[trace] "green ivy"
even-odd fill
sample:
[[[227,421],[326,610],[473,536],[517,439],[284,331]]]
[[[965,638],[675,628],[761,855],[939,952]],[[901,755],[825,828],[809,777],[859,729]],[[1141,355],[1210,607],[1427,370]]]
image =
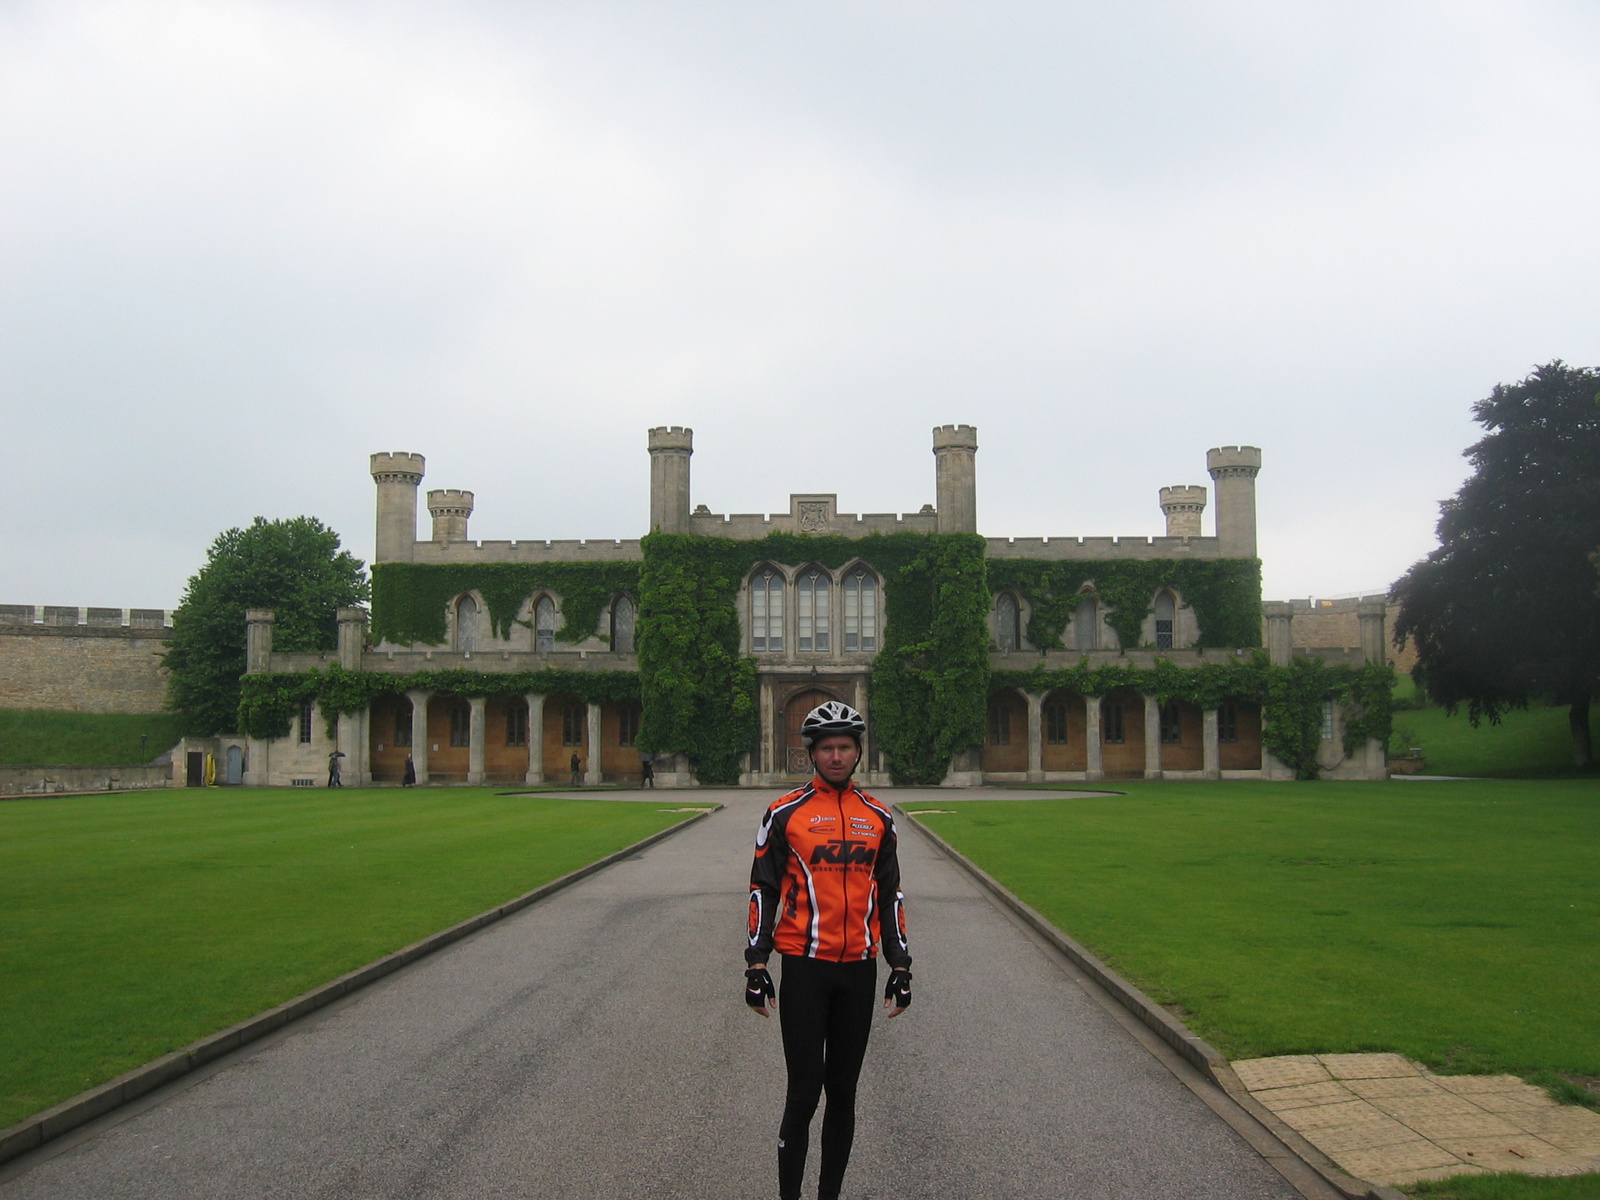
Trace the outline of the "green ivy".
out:
[[[641,566],[636,562],[598,562],[594,563],[481,563],[445,564],[379,563],[372,568],[372,638],[398,645],[440,645],[446,642],[448,609],[452,599],[474,589],[484,597],[495,634],[507,638],[525,601],[536,591],[546,588],[560,597],[565,625],[554,633],[557,640],[574,644],[596,635],[600,616],[615,594],[623,592],[638,596]]]
[[[618,671],[586,672],[552,668],[524,672],[482,673],[458,669],[416,672],[404,675],[344,670],[335,663],[325,671],[314,669],[300,673],[246,675],[243,679],[238,728],[249,737],[266,738],[287,737],[296,711],[305,700],[315,701],[324,717],[330,737],[335,733],[339,716],[362,711],[378,698],[418,689],[465,698],[473,697],[572,694],[589,704],[640,698],[640,681],[637,673]]]
[[[1192,560],[1074,560],[1058,561],[994,558],[988,562],[988,580],[992,590],[1013,589],[1028,602],[1031,610],[1026,637],[1038,650],[1063,649],[1061,634],[1084,595],[1081,589],[1088,585],[1107,610],[1106,619],[1117,634],[1123,649],[1139,648],[1142,623],[1151,612],[1155,595],[1162,587],[1172,588],[1194,611],[1200,628],[1199,647],[1250,648],[1261,646],[1261,584],[1259,559]]]
[[[776,533],[756,541],[743,541],[687,535],[651,534],[645,538],[638,635],[644,712],[639,745],[650,751],[683,751],[705,783],[736,783],[741,756],[755,747],[758,731],[755,659],[743,656],[737,598],[742,581],[760,561],[796,566],[814,562],[835,571],[857,557],[869,563],[883,580],[886,621],[870,681],[875,732],[896,782],[938,782],[952,754],[982,744],[987,672],[987,593],[983,539],[972,535],[876,534],[860,539]]]
[[[1085,696],[1101,696],[1124,687],[1155,696],[1162,703],[1184,701],[1202,709],[1216,708],[1224,699],[1245,700],[1263,705],[1263,747],[1304,781],[1318,778],[1322,706],[1329,699],[1345,705],[1344,750],[1353,756],[1371,737],[1387,743],[1392,720],[1391,697],[1395,678],[1391,667],[1375,663],[1358,668],[1329,664],[1318,658],[1295,658],[1288,667],[1273,667],[1261,651],[1248,659],[1183,668],[1167,660],[1157,660],[1152,669],[1110,665],[1090,667],[1086,659],[1071,668],[994,672],[990,687],[1008,687],[1041,694],[1058,689]]]

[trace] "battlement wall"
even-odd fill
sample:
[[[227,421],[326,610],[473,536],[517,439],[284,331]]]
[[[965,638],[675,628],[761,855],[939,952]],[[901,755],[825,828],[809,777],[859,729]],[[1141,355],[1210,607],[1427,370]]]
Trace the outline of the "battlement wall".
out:
[[[860,538],[870,535],[908,532],[932,533],[937,531],[937,515],[932,512],[904,514],[859,514],[829,512],[824,518],[808,519],[804,513],[762,514],[719,514],[697,511],[689,517],[689,532],[697,535],[739,540],[759,540],[775,533],[789,533]]]
[[[411,561],[428,565],[482,563],[631,562],[643,560],[640,540],[594,540],[510,541],[416,542]]]
[[[172,633],[168,610],[89,608],[65,606],[0,605],[0,708],[113,713],[153,713],[165,710],[167,678],[159,660]]]
[[[1013,538],[986,538],[988,557],[1001,559],[1088,560],[1219,559],[1223,557],[1219,539],[1214,537],[1162,537]]]

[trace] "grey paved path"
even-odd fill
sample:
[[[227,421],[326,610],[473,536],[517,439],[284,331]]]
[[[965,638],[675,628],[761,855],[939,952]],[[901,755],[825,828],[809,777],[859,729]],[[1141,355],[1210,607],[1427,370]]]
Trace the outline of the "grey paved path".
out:
[[[1,1172],[0,1200],[147,1198],[666,1198],[750,1200],[775,1194],[775,1137],[784,1084],[777,1023],[750,1016],[740,1001],[739,954],[750,846],[763,794],[719,793],[728,808],[689,830],[423,962],[189,1080]],[[1086,1200],[1289,1200],[1297,1194],[958,870],[912,832],[903,849],[918,991],[913,1009],[896,1022],[877,1022],[863,1075],[857,1143],[845,1196],[880,1200],[1074,1197]],[[665,793],[662,806],[704,801],[706,794]]]

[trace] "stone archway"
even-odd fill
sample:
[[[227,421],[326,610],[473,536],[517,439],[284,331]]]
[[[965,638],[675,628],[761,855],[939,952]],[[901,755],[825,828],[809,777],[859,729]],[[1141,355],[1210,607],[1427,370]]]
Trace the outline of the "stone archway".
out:
[[[817,706],[827,701],[842,699],[837,695],[825,689],[811,687],[792,695],[785,706],[782,769],[789,774],[809,775],[812,769],[808,753],[800,737],[800,727],[807,713]]]

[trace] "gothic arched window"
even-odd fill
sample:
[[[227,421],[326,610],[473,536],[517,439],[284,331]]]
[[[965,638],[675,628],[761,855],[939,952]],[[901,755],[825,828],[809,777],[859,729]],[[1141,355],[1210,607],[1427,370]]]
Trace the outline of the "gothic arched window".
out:
[[[1096,599],[1091,596],[1080,601],[1075,611],[1074,624],[1074,635],[1075,649],[1082,651],[1092,651],[1098,649],[1098,630],[1100,619],[1099,606]]]
[[[827,653],[830,649],[831,592],[832,579],[829,574],[817,567],[802,569],[797,586],[797,651]]]
[[[844,651],[875,651],[878,621],[876,580],[874,575],[864,568],[858,568],[844,579]]]
[[[1174,644],[1175,602],[1171,592],[1164,590],[1157,594],[1154,605],[1155,623],[1155,641],[1157,649],[1172,649]]]
[[[634,649],[634,637],[636,610],[632,599],[625,595],[618,595],[613,602],[611,625],[611,649],[617,653],[632,653]]]
[[[758,570],[751,583],[751,622],[752,652],[781,652],[783,648],[783,606],[784,577],[773,568],[767,567]]]
[[[1008,592],[1002,592],[997,599],[996,610],[996,623],[997,643],[1001,652],[1019,650],[1021,642],[1020,621],[1020,610],[1015,596]]]
[[[535,604],[535,651],[540,654],[550,654],[553,650],[556,617],[554,601],[548,596],[541,596]]]
[[[456,607],[456,647],[458,651],[470,653],[476,649],[478,607],[474,598],[469,595],[463,595],[458,601]]]

